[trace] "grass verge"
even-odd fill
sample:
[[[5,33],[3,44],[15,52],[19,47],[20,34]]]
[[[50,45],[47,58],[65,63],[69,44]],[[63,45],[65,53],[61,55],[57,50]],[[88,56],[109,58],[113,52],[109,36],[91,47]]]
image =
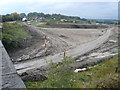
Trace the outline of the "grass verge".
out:
[[[0,23],[0,26],[2,26],[2,23]]]
[[[28,34],[26,30],[24,28],[22,23],[20,22],[17,22],[13,23],[3,23],[2,37],[2,41],[6,49],[9,50],[17,48],[21,46],[21,41],[23,41],[25,39],[32,38],[32,36]]]
[[[39,27],[46,28],[51,28],[53,27],[48,25],[42,24],[40,25],[39,26]]]
[[[25,82],[25,83],[28,89],[29,88],[118,88],[118,73],[120,70],[117,70],[116,72],[116,67],[118,67],[118,57],[114,57],[114,58],[107,60],[103,62],[98,65],[97,66],[97,67],[90,69],[89,70],[77,73],[74,72],[74,69],[69,67],[68,64],[69,62],[63,61],[65,62],[60,65],[58,65],[54,63],[50,64],[55,68],[51,70],[51,72],[46,74],[45,76],[49,79],[41,82],[29,82],[31,81]]]
[[[33,21],[29,23],[33,24],[31,25],[35,25],[41,22],[37,22]]]

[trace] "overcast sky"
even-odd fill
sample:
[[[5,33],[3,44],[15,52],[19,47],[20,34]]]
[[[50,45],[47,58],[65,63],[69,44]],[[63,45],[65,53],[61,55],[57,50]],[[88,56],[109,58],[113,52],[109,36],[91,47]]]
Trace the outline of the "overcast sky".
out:
[[[119,0],[68,0],[70,1],[66,0],[0,0],[0,10],[1,14],[6,14],[14,12],[20,13],[25,12],[23,13],[36,12],[40,12],[47,13],[51,14],[54,13],[72,16],[78,16],[83,18],[96,19],[117,19],[118,17],[118,3],[117,1]],[[82,2],[83,1],[85,2]]]

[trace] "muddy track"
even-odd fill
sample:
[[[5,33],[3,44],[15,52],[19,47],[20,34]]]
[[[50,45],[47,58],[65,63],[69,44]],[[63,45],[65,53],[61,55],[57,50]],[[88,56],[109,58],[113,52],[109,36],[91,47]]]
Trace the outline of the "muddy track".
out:
[[[22,62],[17,63],[19,64],[15,64],[15,68],[16,68],[18,73],[22,73],[28,70],[35,68],[39,68],[39,67],[48,65],[51,61],[56,63],[61,61],[63,58],[63,52],[59,52],[61,53],[55,53],[57,54],[50,55],[46,57],[38,58],[33,58],[33,59],[29,61],[29,60]],[[110,28],[106,31],[108,32],[103,33],[105,34],[99,37],[99,38],[87,43],[81,45],[76,47],[76,48],[71,49],[67,51],[67,56],[72,56],[72,58],[76,58],[96,48],[97,48],[105,42],[106,42],[111,34],[111,30],[114,28]],[[37,32],[41,34],[42,32],[42,34],[46,34],[50,37],[52,41],[51,40],[52,44],[51,42],[52,45],[56,45],[57,48],[58,46],[62,48],[63,49],[64,49],[63,46],[68,47],[68,49],[70,48],[71,44],[71,43],[64,40],[60,38],[59,37],[52,34],[44,29],[42,30],[38,30],[39,28],[32,26],[31,27],[36,29],[33,30],[37,30]]]
[[[40,59],[42,57],[50,55],[53,55],[57,53],[64,52],[62,51],[67,50],[65,51],[75,48],[80,45],[87,42],[91,41],[97,38],[101,35],[106,32],[105,28],[104,30],[98,29],[78,29],[70,28],[72,29],[68,28],[42,28],[32,25],[27,25],[25,22],[24,24],[28,32],[30,32],[30,34],[34,36],[32,41],[36,42],[34,43],[31,42],[27,43],[27,42],[23,44],[33,44],[29,46],[31,47],[28,47],[19,51],[16,51],[15,54],[11,52],[10,55],[12,54],[14,56],[11,56],[12,60],[14,63],[25,62],[28,60],[30,61],[31,60],[35,58],[39,58]],[[47,47],[45,51],[43,46],[42,46],[44,43],[44,39],[42,37],[45,35],[50,38],[46,41],[48,42],[49,41],[49,42],[47,45]]]
[[[107,42],[104,43],[99,47],[89,52],[85,53],[86,54],[79,56],[81,57],[77,57],[75,60],[77,61],[75,63],[71,63],[70,66],[73,68],[80,68],[87,67],[87,66],[99,64],[99,63],[109,59],[115,56],[118,56],[118,35],[117,37],[118,33],[118,29],[116,29],[118,28],[114,29],[110,32],[112,32],[110,36],[107,41]]]

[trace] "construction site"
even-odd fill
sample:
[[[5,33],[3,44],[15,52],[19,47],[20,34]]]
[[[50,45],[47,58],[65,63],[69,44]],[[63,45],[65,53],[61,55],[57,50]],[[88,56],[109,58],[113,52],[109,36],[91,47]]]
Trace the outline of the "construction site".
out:
[[[108,0],[104,1],[100,1],[90,0],[89,2],[86,0],[54,0],[50,1],[46,0],[13,0],[1,0],[0,7],[2,11],[0,17],[0,36],[1,34],[0,41],[0,62],[1,60],[0,67],[0,90],[13,89],[40,89],[44,88],[48,89],[59,88],[68,88],[72,89],[77,88],[112,88],[118,89],[120,84],[119,77],[119,71],[120,73],[119,64],[119,37],[120,31],[119,33],[120,26],[119,13],[120,3],[118,0],[114,0],[114,2]]]
[[[13,64],[17,72],[16,73],[21,77],[23,81],[44,81],[48,79],[45,74],[50,73],[52,69],[54,70],[55,68],[49,68],[50,64],[54,63],[58,66],[63,64],[63,60],[67,60],[68,62],[72,60],[74,61],[70,62],[72,63],[66,64],[68,69],[71,68],[72,72],[82,72],[82,71],[90,69],[90,68],[95,67],[100,63],[118,55],[118,28],[117,26],[109,25],[104,25],[84,24],[65,23],[57,24],[59,23],[55,24],[48,25],[52,27],[45,27],[45,28],[38,26],[46,23],[38,23],[34,25],[27,22],[22,22],[23,26],[29,35],[31,35],[31,38],[25,38],[21,41],[22,45],[22,48],[14,49],[12,51],[8,51],[8,53]],[[13,70],[11,66],[12,66],[10,63],[11,67],[10,65],[11,70]],[[14,85],[12,82],[11,86]],[[88,67],[88,66],[92,66],[92,67]],[[7,69],[6,67],[5,72]],[[6,83],[5,86],[6,88]]]
[[[64,57],[69,56],[75,60],[76,61],[75,63],[71,63],[70,66],[75,68],[79,68],[88,64],[91,64],[99,62],[107,58],[112,57],[118,54],[117,47],[118,49],[117,31],[117,27],[110,26],[106,25],[78,25],[78,28],[75,27],[71,28],[72,25],[70,23],[67,28],[67,26],[62,25],[57,28],[42,28],[37,26],[39,25],[29,25],[26,23],[24,23],[24,26],[27,30],[32,36],[32,39],[23,41],[24,48],[20,50],[15,50],[15,51],[10,53],[11,60],[12,60],[17,71],[20,75],[25,72],[30,71],[28,70],[34,71],[33,69],[41,68],[42,67],[46,67],[51,61],[57,63],[61,62]]]

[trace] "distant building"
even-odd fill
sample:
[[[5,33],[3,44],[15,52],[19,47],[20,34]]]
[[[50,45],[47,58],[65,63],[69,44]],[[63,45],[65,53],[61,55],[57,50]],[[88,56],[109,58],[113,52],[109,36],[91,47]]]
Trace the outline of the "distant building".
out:
[[[45,21],[47,19],[43,17],[40,17],[36,20],[39,22]]]
[[[27,21],[27,18],[23,18],[22,21],[25,22]]]
[[[96,25],[100,25],[100,23],[96,23]]]

